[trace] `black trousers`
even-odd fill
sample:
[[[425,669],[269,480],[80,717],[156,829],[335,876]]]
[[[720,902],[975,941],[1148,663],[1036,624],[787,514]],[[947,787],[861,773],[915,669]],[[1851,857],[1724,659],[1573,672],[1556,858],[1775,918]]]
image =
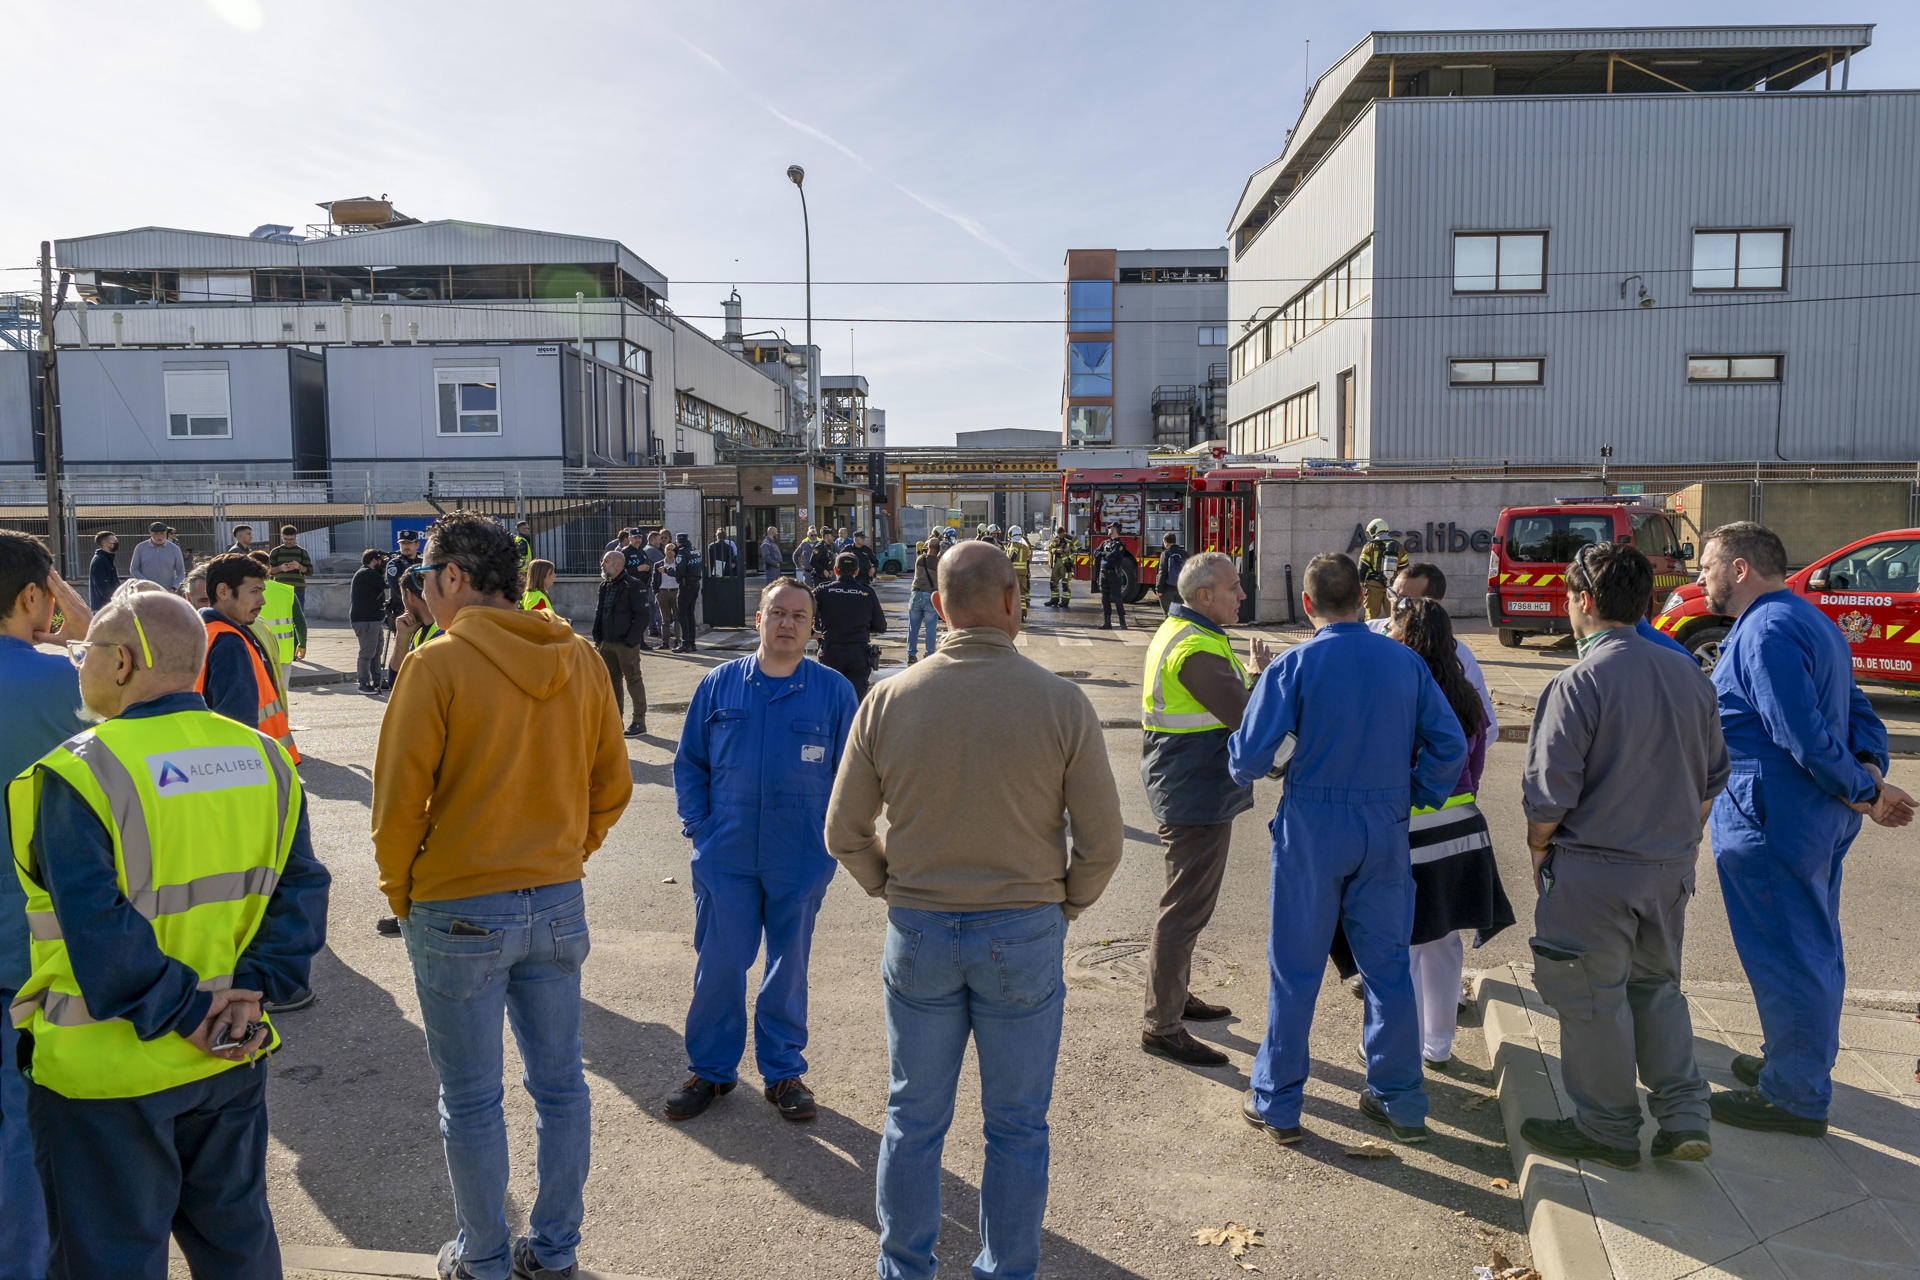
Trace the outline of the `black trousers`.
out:
[[[821,645],[820,660],[823,664],[845,676],[853,686],[857,698],[863,699],[868,690],[871,670],[868,644],[864,641],[856,644]]]
[[[701,588],[697,580],[681,588],[677,605],[680,636],[680,644],[689,651],[695,648],[695,638],[697,633],[696,612]]]
[[[1112,620],[1112,614],[1117,611],[1119,616],[1119,624],[1123,627],[1127,626],[1124,612],[1126,587],[1124,580],[1114,581],[1102,581],[1101,590],[1103,625],[1110,624]]]
[[[29,1087],[27,1114],[36,1165],[45,1195],[51,1245],[47,1280],[167,1280],[169,1234],[177,1238],[195,1280],[280,1280],[283,1265],[268,1203],[264,1162],[268,1130],[265,1096],[266,1066],[235,1067],[205,1080],[132,1099],[69,1099],[36,1084]]]

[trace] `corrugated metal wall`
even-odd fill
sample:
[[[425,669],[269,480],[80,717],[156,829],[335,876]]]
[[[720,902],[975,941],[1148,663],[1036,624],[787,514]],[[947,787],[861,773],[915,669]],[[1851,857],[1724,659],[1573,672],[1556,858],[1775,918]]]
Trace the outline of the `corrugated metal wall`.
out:
[[[1197,326],[1223,324],[1227,318],[1227,284],[1116,284],[1114,294],[1115,315],[1114,390],[1114,447],[1145,447],[1155,442],[1151,395],[1158,385],[1204,385],[1209,364],[1226,360],[1225,347],[1197,345]],[[1183,264],[1170,254],[1162,265],[1217,265],[1220,254],[1197,263]]]
[[[1377,457],[1593,458],[1609,443],[1618,462],[1775,459],[1796,460],[1876,460],[1920,455],[1913,405],[1920,399],[1920,297],[1819,301],[1868,293],[1920,293],[1913,211],[1920,206],[1920,94],[1801,93],[1556,99],[1468,98],[1375,102],[1380,167],[1373,348],[1376,365],[1370,450]],[[1692,231],[1701,227],[1789,227],[1788,286],[1783,295],[1694,294],[1690,287]],[[1547,229],[1549,285],[1545,296],[1457,297],[1451,289],[1451,233],[1462,229]],[[1784,353],[1784,384],[1717,386],[1686,383],[1689,353]],[[1544,356],[1547,382],[1540,388],[1450,389],[1449,357]],[[1619,296],[1623,278],[1638,272],[1659,306],[1645,311]]]

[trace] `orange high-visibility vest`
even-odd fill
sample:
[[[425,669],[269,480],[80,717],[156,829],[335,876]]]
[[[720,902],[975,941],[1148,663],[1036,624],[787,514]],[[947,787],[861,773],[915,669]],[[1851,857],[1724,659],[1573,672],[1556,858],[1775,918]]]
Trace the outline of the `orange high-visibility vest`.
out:
[[[249,656],[258,692],[257,730],[277,740],[288,752],[295,764],[300,763],[301,758],[290,732],[286,706],[273,675],[269,673],[256,646],[243,631],[225,620],[217,618],[206,623],[209,649],[220,634],[232,634],[239,637]],[[206,667],[204,661],[194,688],[204,696],[206,691]]]

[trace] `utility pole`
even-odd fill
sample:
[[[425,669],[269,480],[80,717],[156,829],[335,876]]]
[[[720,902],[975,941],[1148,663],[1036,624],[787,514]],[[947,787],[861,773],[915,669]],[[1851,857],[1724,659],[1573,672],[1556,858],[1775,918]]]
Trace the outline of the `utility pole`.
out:
[[[59,429],[56,402],[52,269],[51,243],[44,240],[41,244],[41,292],[39,332],[42,368],[42,410],[47,496],[47,541],[57,571],[66,577],[68,566],[65,560],[59,475],[60,455]]]

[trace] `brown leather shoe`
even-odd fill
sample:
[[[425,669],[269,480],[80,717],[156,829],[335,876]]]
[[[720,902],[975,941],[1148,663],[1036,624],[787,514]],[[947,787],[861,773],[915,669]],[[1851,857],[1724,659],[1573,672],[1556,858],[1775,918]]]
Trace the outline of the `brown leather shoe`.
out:
[[[1169,1035],[1158,1035],[1148,1032],[1142,1032],[1142,1047],[1147,1052],[1193,1066],[1213,1067],[1227,1065],[1230,1060],[1226,1054],[1196,1039],[1184,1027]]]
[[[1231,1016],[1231,1009],[1227,1006],[1210,1004],[1200,1000],[1190,993],[1186,998],[1182,1016],[1184,1021],[1214,1021],[1226,1019]]]

